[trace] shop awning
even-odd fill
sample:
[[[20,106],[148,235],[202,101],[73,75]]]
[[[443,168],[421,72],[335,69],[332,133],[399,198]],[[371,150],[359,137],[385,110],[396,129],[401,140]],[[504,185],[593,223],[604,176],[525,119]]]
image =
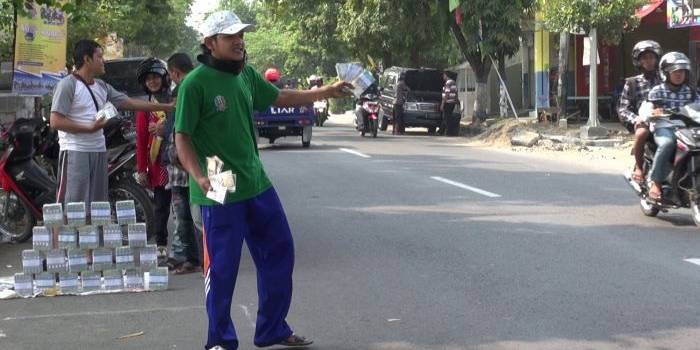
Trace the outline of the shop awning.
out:
[[[649,0],[649,4],[645,5],[636,11],[635,15],[639,18],[641,19],[645,17],[653,12],[659,7],[664,4],[665,0]]]

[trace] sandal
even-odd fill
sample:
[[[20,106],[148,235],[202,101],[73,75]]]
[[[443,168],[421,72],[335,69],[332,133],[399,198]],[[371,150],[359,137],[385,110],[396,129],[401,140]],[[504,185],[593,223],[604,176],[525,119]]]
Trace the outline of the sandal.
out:
[[[183,264],[183,262],[181,262],[173,258],[168,258],[166,262],[165,263],[165,267],[166,265],[169,271],[174,271],[180,268]]]
[[[640,170],[636,167],[635,167],[631,175],[631,180],[641,185],[644,181],[644,177],[643,172],[639,171]]]
[[[174,270],[174,274],[176,275],[180,275],[193,273],[202,271],[201,270],[201,268],[197,265],[193,264],[189,262],[185,262],[182,264]]]
[[[659,192],[653,192],[649,191],[648,194],[647,198],[652,201],[657,202],[661,202],[662,200],[662,194]]]
[[[277,345],[287,346],[292,347],[302,347],[311,345],[314,342],[302,336],[299,336],[295,334],[293,334],[284,340],[276,344]]]

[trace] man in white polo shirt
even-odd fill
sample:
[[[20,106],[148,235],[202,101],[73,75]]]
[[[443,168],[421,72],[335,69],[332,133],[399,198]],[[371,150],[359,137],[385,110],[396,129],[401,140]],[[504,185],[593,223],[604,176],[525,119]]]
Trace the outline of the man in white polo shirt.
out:
[[[106,146],[103,131],[106,122],[106,118],[97,118],[97,112],[105,107],[108,101],[120,109],[151,111],[171,111],[174,104],[156,104],[130,98],[103,81],[95,78],[105,73],[102,47],[94,41],[90,40],[81,40],[76,43],[73,56],[76,71],[61,80],[55,88],[52,102],[50,120],[51,127],[58,130],[60,150],[58,176],[57,203],[85,202],[88,207],[92,201],[108,201],[108,184]]]

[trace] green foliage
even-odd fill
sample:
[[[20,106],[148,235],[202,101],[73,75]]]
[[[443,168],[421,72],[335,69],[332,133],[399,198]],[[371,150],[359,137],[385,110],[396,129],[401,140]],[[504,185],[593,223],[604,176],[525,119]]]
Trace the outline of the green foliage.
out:
[[[603,40],[612,44],[618,44],[624,32],[633,30],[638,26],[640,21],[635,15],[636,10],[649,2],[645,0],[615,0],[599,1],[594,8],[590,0],[538,0],[538,6],[541,10],[543,25],[549,30],[554,32],[585,33],[589,32],[594,26]]]
[[[438,12],[432,0],[405,0],[395,1],[383,0],[287,1],[263,0],[263,4],[271,13],[270,20],[276,25],[283,25],[287,30],[287,39],[292,49],[285,63],[285,70],[307,74],[335,75],[335,62],[359,61],[369,67],[384,68],[394,65],[415,66],[426,66],[442,68],[458,63],[460,59],[455,45],[449,38],[449,32],[438,30],[435,16]]]
[[[68,25],[68,50],[67,57],[70,61],[72,47],[78,39],[94,39],[99,40],[111,33],[116,33],[118,37],[124,39],[126,47],[143,47],[142,54],[164,57],[176,51],[191,51],[197,44],[197,34],[195,30],[186,26],[185,22],[192,0],[152,0],[148,1],[134,0],[70,0],[62,2],[54,0],[39,0],[38,3],[59,7],[70,15]],[[22,0],[0,0],[0,54],[4,60],[11,58],[15,8],[21,9]]]

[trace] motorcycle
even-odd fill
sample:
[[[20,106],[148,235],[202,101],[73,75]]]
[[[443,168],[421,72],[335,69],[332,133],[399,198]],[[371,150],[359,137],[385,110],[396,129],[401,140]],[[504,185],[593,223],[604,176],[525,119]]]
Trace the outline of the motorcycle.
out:
[[[4,191],[0,191],[0,233],[13,243],[21,243],[31,238],[33,225],[43,220],[42,208],[44,204],[55,203],[56,179],[58,160],[58,134],[48,126],[48,121],[41,122],[35,119],[17,119],[9,129],[3,132],[0,138],[7,145],[0,159],[0,185]],[[113,220],[117,218],[115,202],[123,200],[134,200],[138,221],[146,223],[148,228],[154,225],[153,205],[147,190],[138,184],[133,175],[135,171],[135,157],[136,151],[134,126],[127,118],[115,117],[107,122],[104,131],[107,148],[108,170],[108,197],[111,204]]]
[[[654,217],[660,212],[666,212],[671,209],[690,208],[692,213],[692,217],[696,225],[700,227],[700,198],[698,194],[700,190],[700,105],[692,104],[676,110],[665,111],[664,115],[655,117],[670,120],[680,120],[685,123],[685,127],[679,126],[674,127],[674,133],[676,137],[676,146],[675,153],[672,159],[672,171],[662,184],[662,201],[656,201],[649,198],[650,185],[645,183],[639,184],[631,179],[631,173],[625,175],[626,180],[640,198],[640,205],[642,213],[647,216]],[[657,146],[651,136],[645,145],[644,160],[644,170],[647,174],[652,166]]]
[[[4,126],[0,127],[1,134],[0,139],[4,148],[0,157],[0,201],[0,233],[7,242],[18,243],[25,242],[31,237],[33,228],[38,221],[43,221],[42,206],[46,204],[55,202],[56,182],[40,164],[34,159],[35,153],[35,133],[38,122],[34,119],[17,119],[7,130]]]
[[[358,106],[355,110],[355,122],[357,130],[361,131],[361,136],[365,136],[366,133],[371,133],[373,139],[377,137],[379,119],[380,117],[380,106],[377,95],[372,93],[361,95],[358,101]]]
[[[322,126],[329,117],[328,104],[328,100],[320,100],[322,101],[317,101],[313,103],[314,115],[315,115],[316,123],[315,121],[316,126]]]

